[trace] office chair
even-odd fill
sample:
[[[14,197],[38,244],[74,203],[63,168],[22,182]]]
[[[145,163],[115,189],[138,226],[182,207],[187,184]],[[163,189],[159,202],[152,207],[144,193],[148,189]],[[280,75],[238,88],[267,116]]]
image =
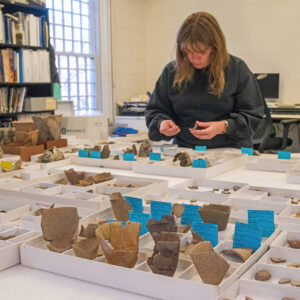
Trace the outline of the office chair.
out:
[[[261,153],[274,151],[279,150],[283,150],[289,146],[293,144],[293,140],[289,138],[288,139],[289,129],[292,124],[297,124],[299,120],[295,119],[291,119],[281,120],[277,123],[283,125],[283,133],[282,137],[276,137],[275,127],[274,126],[269,109],[263,96],[263,100],[265,116],[259,125],[254,135],[253,140],[253,148]]]

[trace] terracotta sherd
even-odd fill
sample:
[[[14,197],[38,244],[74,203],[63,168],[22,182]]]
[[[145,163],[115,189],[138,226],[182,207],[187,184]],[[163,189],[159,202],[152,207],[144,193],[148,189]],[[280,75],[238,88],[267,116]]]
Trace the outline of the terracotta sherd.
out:
[[[135,265],[138,258],[139,244],[139,239],[141,224],[133,222],[126,222],[124,229],[121,222],[104,223],[96,229],[96,236],[100,241],[100,245],[107,261],[110,264],[131,268]]]
[[[224,205],[213,204],[209,204],[200,208],[198,211],[200,216],[205,223],[210,223],[217,224],[218,226],[218,230],[221,231],[225,230],[227,226],[231,210],[230,206]]]
[[[120,221],[128,221],[129,219],[129,213],[128,213],[131,208],[130,204],[122,197],[121,193],[117,192],[116,193],[112,193],[108,196],[110,197],[110,202],[116,219]]]
[[[76,256],[83,258],[89,259],[91,260],[95,259],[98,255],[99,240],[96,238],[90,238],[82,240],[81,240],[73,244],[72,247]]]

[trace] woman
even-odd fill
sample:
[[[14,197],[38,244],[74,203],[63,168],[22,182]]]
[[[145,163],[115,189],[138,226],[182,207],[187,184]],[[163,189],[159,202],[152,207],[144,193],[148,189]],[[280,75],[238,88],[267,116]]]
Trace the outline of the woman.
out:
[[[225,39],[217,21],[213,16],[205,12],[199,12],[191,15],[186,19],[179,30],[177,37],[176,60],[167,64],[157,82],[155,88],[147,106],[145,115],[150,139],[155,141],[172,139],[182,147],[193,147],[197,145],[204,145],[209,148],[224,147],[252,147],[252,136],[263,115],[263,101],[255,77],[241,59],[228,54]]]

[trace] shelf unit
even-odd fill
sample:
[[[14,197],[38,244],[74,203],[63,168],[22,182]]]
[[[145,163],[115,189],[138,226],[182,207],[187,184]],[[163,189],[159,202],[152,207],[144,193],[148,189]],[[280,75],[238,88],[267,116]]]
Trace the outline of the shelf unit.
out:
[[[7,87],[27,87],[26,97],[53,97],[53,91],[52,82],[36,82],[16,83],[0,82],[0,88]],[[17,12],[22,12],[28,14],[32,14],[38,17],[44,16],[47,23],[49,24],[48,10],[46,7],[35,5],[20,3],[13,2],[4,0],[0,0],[0,5],[3,5],[2,10],[3,14],[9,13],[10,14]],[[16,49],[47,50],[49,51],[49,47],[32,46],[4,43],[0,43],[0,49],[7,49],[5,48]],[[18,112],[19,113],[0,113],[0,121],[5,122],[9,120],[13,121],[18,119],[20,115],[24,114],[28,114],[28,112]],[[54,113],[54,111],[49,111],[50,115]],[[29,112],[33,114],[42,112]],[[50,38],[49,36],[48,44],[50,45]],[[49,62],[51,66],[51,54]],[[51,73],[51,67],[50,70]]]

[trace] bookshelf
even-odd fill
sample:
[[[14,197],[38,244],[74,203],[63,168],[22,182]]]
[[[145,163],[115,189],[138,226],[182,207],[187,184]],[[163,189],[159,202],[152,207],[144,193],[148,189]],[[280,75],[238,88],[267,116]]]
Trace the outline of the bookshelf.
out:
[[[0,63],[0,102],[0,121],[14,120],[18,120],[21,115],[29,113],[22,111],[24,99],[20,99],[25,90],[26,97],[53,97],[53,92],[51,78],[51,57],[49,54],[50,47],[49,26],[48,9],[42,6],[31,4],[18,3],[4,0],[0,0]],[[11,96],[20,101],[20,105],[11,105]],[[9,67],[7,67],[8,63],[4,67],[7,57],[7,51],[9,54]],[[46,112],[30,112],[33,113],[47,113]],[[49,111],[51,115],[55,111]],[[12,68],[12,61],[14,64]]]

